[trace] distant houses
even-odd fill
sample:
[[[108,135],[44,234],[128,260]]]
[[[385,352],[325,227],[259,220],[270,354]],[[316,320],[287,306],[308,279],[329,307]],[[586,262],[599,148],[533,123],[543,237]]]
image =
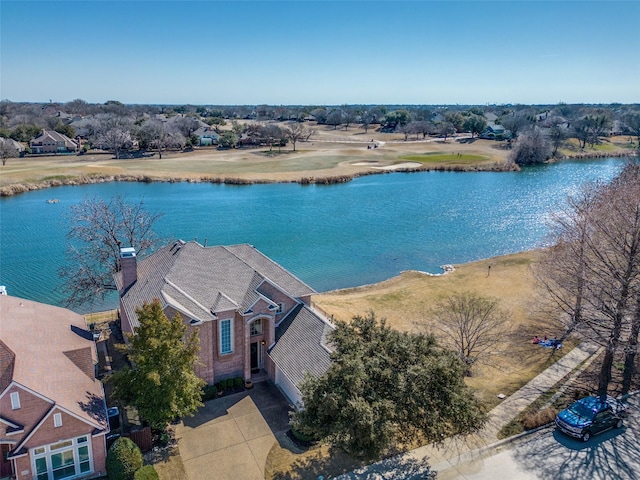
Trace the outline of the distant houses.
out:
[[[509,139],[511,136],[511,132],[501,125],[491,122],[490,122],[482,133],[479,137],[483,139],[500,140]]]
[[[52,130],[43,129],[40,135],[30,141],[31,152],[36,154],[67,153],[74,153],[78,151],[79,146],[77,142],[69,138],[65,135]]]

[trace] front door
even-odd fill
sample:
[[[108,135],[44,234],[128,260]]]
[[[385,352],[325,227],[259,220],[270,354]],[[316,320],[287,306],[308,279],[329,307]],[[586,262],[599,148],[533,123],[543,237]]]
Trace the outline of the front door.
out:
[[[12,471],[11,461],[7,460],[6,457],[8,453],[11,449],[11,445],[7,444],[1,444],[0,447],[1,452],[0,467],[0,478],[3,478],[11,476],[13,472]]]
[[[259,373],[259,357],[258,352],[259,346],[258,342],[252,342],[250,346],[250,363],[251,373]]]

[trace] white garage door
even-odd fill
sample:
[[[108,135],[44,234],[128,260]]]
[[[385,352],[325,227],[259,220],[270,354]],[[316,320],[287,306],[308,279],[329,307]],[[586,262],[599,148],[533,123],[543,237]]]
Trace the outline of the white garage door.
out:
[[[292,383],[280,369],[276,364],[275,381],[276,385],[279,387],[292,404],[295,406],[302,402],[301,394],[297,387]]]

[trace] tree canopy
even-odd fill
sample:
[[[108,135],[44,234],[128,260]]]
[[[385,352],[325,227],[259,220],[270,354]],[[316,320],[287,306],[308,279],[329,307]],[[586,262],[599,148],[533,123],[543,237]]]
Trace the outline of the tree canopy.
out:
[[[355,316],[351,323],[339,322],[330,336],[330,343],[334,349],[331,366],[326,374],[318,378],[308,377],[302,387],[304,408],[293,415],[293,427],[307,434],[323,438],[353,455],[374,458],[378,457],[387,449],[397,443],[407,443],[419,438],[429,441],[440,441],[446,436],[468,433],[480,427],[484,420],[484,415],[477,401],[463,381],[465,367],[456,354],[439,346],[433,336],[395,331],[387,326],[384,319],[379,322],[372,311],[365,316]]]
[[[155,429],[164,429],[168,423],[179,417],[192,414],[202,405],[201,396],[204,381],[195,375],[194,367],[198,357],[199,341],[196,329],[188,336],[186,327],[178,313],[170,320],[164,313],[158,299],[136,310],[140,326],[135,329],[134,334],[128,336],[129,343],[124,347],[132,366],[114,373],[109,380],[114,386],[114,395],[123,401],[136,406],[141,417],[149,422]]]

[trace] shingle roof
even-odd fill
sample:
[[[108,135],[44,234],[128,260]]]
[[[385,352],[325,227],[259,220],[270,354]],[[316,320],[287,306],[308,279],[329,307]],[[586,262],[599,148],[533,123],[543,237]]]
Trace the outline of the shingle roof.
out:
[[[97,360],[94,342],[77,333],[87,331],[83,317],[69,310],[2,294],[0,298],[0,317],[2,321],[0,332],[3,344],[15,355],[11,380],[40,394],[98,428],[106,428],[106,410],[102,383],[90,374],[89,370]],[[83,353],[90,358],[81,358]]]
[[[39,136],[35,138],[31,141],[31,145],[37,145],[41,144],[46,138],[50,138],[55,142],[62,141],[68,147],[73,148],[77,148],[78,144],[73,140],[68,137],[53,130],[43,130]]]
[[[138,326],[135,308],[156,298],[160,299],[164,306],[170,305],[196,319],[204,321],[213,319],[212,312],[218,312],[239,309],[243,311],[251,306],[258,298],[258,288],[262,282],[268,281],[281,289],[292,297],[297,298],[315,293],[313,289],[250,245],[221,246],[205,247],[196,242],[184,242],[178,241],[162,248],[143,259],[138,259],[137,281],[122,296],[123,305],[133,328]],[[122,288],[122,276],[120,272],[116,277],[118,288]]]
[[[311,374],[316,377],[323,375],[330,366],[330,349],[327,345],[327,334],[334,328],[304,305],[300,305],[297,309],[287,316],[276,330],[276,342],[268,354],[288,378],[299,388],[307,373]]]

